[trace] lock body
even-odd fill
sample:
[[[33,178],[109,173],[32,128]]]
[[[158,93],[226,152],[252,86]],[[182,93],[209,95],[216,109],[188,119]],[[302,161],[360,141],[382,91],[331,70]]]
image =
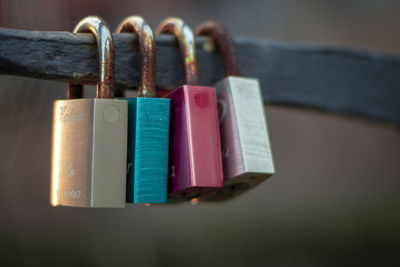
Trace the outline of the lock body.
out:
[[[170,165],[169,177],[170,181],[169,196],[172,198],[192,198],[208,194],[223,186],[223,180],[222,165],[220,147],[220,140],[216,94],[214,88],[188,85],[184,85],[174,91],[168,96],[171,100],[171,112]]]
[[[225,200],[254,186],[265,180],[275,172],[268,132],[263,102],[258,80],[236,76],[228,76],[215,85],[217,92],[218,99],[219,119],[221,135],[221,146],[224,175],[224,188],[207,197],[207,200]]]
[[[77,99],[75,100],[61,100],[55,101],[53,109],[53,133],[52,162],[51,205],[56,206],[97,207],[124,207],[125,203],[126,177],[127,123],[127,101],[111,99]]]
[[[170,99],[140,97],[138,98],[126,98],[128,101],[128,116],[129,120],[128,125],[128,161],[127,188],[126,201],[132,203],[165,203],[167,198],[168,178],[168,157],[169,135]]]

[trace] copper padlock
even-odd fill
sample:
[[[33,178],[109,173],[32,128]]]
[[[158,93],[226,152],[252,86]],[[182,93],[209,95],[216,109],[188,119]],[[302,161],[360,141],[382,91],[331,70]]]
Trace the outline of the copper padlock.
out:
[[[260,183],[275,173],[275,171],[265,114],[261,91],[258,80],[253,78],[246,78],[241,76],[233,43],[229,33],[221,24],[215,21],[209,21],[199,25],[196,29],[196,35],[202,35],[209,36],[211,40],[219,49],[222,58],[225,74],[225,78],[215,84],[218,96],[219,112],[219,118],[221,137],[221,147],[223,159],[224,179],[224,187],[204,199],[209,200],[226,200]]]
[[[174,198],[193,198],[208,194],[223,186],[223,179],[218,118],[217,103],[215,88],[209,87],[198,86],[198,73],[196,55],[196,47],[194,35],[190,28],[180,18],[167,18],[161,22],[157,30],[157,34],[164,33],[172,33],[177,37],[181,51],[184,65],[185,77],[185,84],[171,92],[167,97],[171,99],[171,115],[170,152],[169,197]]]
[[[127,131],[127,101],[113,99],[114,93],[114,45],[111,32],[100,17],[92,16],[81,20],[75,28],[73,33],[84,32],[91,32],[96,36],[99,63],[98,68],[97,96],[93,99],[82,99],[82,85],[69,84],[67,94],[67,100],[58,100],[54,102],[53,121],[51,205],[56,206],[93,207],[125,207]]]

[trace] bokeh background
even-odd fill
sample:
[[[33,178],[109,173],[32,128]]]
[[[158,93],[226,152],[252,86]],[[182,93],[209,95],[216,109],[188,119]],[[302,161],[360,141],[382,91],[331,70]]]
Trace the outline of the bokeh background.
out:
[[[52,102],[65,97],[65,84],[49,81],[0,75],[0,264],[38,266],[100,265],[167,266],[371,266],[400,266],[400,132],[398,127],[364,119],[324,113],[305,109],[266,105],[277,174],[253,190],[226,203],[212,204],[202,202],[198,205],[185,204],[170,206],[129,206],[124,209],[98,209],[52,208],[49,204],[51,129],[51,116]],[[102,16],[114,28],[124,16],[140,14],[154,27],[162,18],[173,15],[182,17],[191,26],[207,19],[216,19],[226,24],[234,35],[252,38],[267,38],[292,43],[335,46],[388,54],[400,55],[400,2],[395,0],[304,0],[263,1],[251,0],[154,1],[146,0],[135,1],[31,0],[0,0],[0,26],[27,30],[70,31],[82,17],[94,14]]]

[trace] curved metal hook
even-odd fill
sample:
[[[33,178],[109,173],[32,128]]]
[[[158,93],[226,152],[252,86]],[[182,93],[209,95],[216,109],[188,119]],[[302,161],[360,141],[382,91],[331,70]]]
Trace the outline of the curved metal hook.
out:
[[[222,58],[224,69],[225,76],[241,76],[241,74],[234,46],[233,41],[229,32],[223,25],[216,21],[207,21],[197,26],[195,31],[197,36],[203,35],[211,38],[218,47]]]
[[[117,33],[124,32],[132,32],[137,34],[139,44],[141,60],[141,79],[140,84],[138,88],[138,97],[153,97],[156,95],[155,88],[155,44],[153,32],[151,28],[142,17],[138,16],[131,16],[124,19],[119,25],[116,30]]]
[[[81,20],[76,26],[73,31],[73,33],[93,33],[96,38],[98,50],[98,75],[96,97],[99,98],[105,98],[112,99],[114,96],[114,44],[111,32],[104,21],[104,20],[97,16],[90,16]],[[69,99],[82,97],[82,85],[68,84],[67,97]]]
[[[194,34],[188,25],[184,23],[182,19],[175,17],[171,17],[163,20],[160,24],[157,29],[157,34],[168,33],[174,34],[177,37],[182,55],[184,67],[185,77],[185,84],[192,85],[198,85],[198,71],[196,55],[196,46]]]

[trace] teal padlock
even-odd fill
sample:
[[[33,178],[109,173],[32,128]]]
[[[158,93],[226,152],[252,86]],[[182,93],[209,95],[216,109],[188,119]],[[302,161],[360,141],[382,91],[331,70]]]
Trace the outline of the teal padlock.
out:
[[[117,28],[116,32],[133,32],[137,34],[140,49],[141,61],[141,80],[138,89],[138,98],[124,98],[128,103],[128,135],[127,176],[126,201],[129,203],[164,203],[167,201],[168,179],[168,156],[169,134],[170,100],[165,98],[155,98],[155,45],[153,32],[150,26],[140,16],[130,16],[122,21]]]

